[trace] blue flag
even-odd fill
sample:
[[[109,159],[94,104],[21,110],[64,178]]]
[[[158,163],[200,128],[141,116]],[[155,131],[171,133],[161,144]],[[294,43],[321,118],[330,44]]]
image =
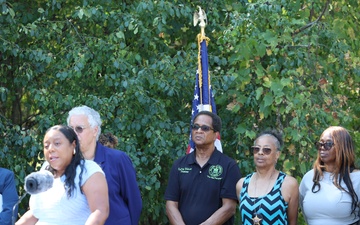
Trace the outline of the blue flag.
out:
[[[199,34],[198,37],[199,52],[198,57],[198,69],[196,73],[196,79],[195,83],[194,96],[192,104],[192,113],[191,124],[193,124],[194,117],[196,116],[198,112],[203,111],[208,111],[212,112],[216,114],[216,107],[210,83],[210,79],[208,63],[207,42],[209,39],[206,37]],[[195,145],[192,140],[191,129],[190,127],[190,131],[189,144],[186,153],[191,153],[195,149]],[[220,136],[218,136],[215,145],[218,150],[222,153],[222,148],[220,140]]]

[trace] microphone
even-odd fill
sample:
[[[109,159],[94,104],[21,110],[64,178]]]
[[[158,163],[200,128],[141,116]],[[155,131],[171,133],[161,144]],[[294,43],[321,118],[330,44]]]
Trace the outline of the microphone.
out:
[[[26,192],[25,192],[14,206],[12,212],[12,225],[14,225],[15,224],[16,216],[15,214],[16,208],[20,203],[22,200],[28,193],[32,195],[47,191],[49,189],[53,186],[54,179],[53,175],[50,171],[44,170],[40,170],[42,171],[34,172],[30,173],[29,175],[25,177],[25,181],[24,188]]]
[[[24,187],[26,192],[32,195],[47,191],[49,189],[53,186],[54,179],[53,175],[50,171],[44,170],[42,170],[37,172],[33,172],[25,178],[25,185]]]

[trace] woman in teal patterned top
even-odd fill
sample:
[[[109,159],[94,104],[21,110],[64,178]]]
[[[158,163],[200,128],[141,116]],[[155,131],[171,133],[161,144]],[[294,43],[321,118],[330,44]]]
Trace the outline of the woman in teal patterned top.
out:
[[[236,186],[237,194],[239,197],[240,205],[239,207],[243,225],[296,225],[298,214],[298,200],[299,196],[298,187],[298,183],[295,178],[275,169],[275,166],[280,155],[280,150],[283,144],[282,135],[274,130],[265,131],[258,135],[252,147],[252,151],[254,156],[254,162],[256,166],[256,172],[249,174],[245,177],[240,179]]]

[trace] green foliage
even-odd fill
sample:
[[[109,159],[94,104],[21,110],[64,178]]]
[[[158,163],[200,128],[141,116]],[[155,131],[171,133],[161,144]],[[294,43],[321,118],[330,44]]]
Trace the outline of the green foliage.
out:
[[[205,31],[210,39],[208,50],[212,81],[218,112],[223,120],[222,142],[225,153],[236,159],[243,175],[254,170],[252,156],[248,148],[258,132],[267,127],[274,127],[284,132],[285,144],[277,168],[295,176],[300,181],[303,174],[312,167],[316,152],[312,145],[326,127],[339,124],[349,129],[358,147],[360,141],[359,126],[360,42],[356,35],[359,31],[359,2],[339,0],[335,2],[313,1],[192,1],[186,0],[164,1],[124,1],[120,3],[106,0],[93,1],[43,0],[15,2],[0,0],[1,10],[0,25],[0,122],[0,149],[1,166],[14,170],[17,178],[19,193],[23,194],[23,179],[42,162],[42,140],[45,130],[53,125],[65,123],[67,113],[72,107],[85,104],[101,112],[104,132],[110,131],[119,137],[119,148],[128,153],[135,165],[144,203],[141,224],[167,224],[163,197],[172,161],[184,154],[188,140],[191,104],[197,59],[196,36],[200,30],[192,25],[192,16],[198,4],[207,12],[208,24]],[[19,213],[26,211],[27,204],[24,199]]]

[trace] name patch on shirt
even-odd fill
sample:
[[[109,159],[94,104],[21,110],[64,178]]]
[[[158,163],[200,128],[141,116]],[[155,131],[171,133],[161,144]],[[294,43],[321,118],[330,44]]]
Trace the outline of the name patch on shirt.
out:
[[[186,167],[180,168],[179,166],[178,171],[181,173],[188,173],[193,169],[191,168]]]
[[[206,176],[211,179],[221,180],[222,178],[223,177],[219,177],[222,175],[223,171],[223,169],[221,165],[212,165],[209,169],[209,174]]]

